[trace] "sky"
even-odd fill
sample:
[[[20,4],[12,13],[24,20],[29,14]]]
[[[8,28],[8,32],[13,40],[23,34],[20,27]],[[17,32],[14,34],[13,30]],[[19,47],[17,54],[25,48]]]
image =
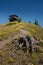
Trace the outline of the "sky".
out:
[[[8,18],[9,16],[10,15],[15,14],[19,16],[21,18],[22,18],[23,21],[32,21],[30,22],[34,23],[35,17],[39,22],[39,23],[43,28],[43,0],[0,0],[0,24],[3,24],[9,22]]]

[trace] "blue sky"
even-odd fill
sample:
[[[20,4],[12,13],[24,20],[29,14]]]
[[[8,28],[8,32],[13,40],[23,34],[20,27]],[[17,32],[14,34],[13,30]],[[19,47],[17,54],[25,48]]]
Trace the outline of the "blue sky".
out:
[[[22,21],[31,21],[33,24],[36,17],[37,19],[38,20],[40,25],[43,27],[43,0],[0,0],[0,24],[2,24],[8,22],[8,16],[12,14],[16,14],[17,15],[21,18],[24,20]]]

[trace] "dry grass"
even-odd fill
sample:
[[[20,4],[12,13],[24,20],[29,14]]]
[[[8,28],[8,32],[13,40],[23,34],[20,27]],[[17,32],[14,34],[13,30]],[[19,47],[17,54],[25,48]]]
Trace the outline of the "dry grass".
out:
[[[32,34],[31,35],[35,36],[34,35],[42,39],[43,39],[43,28],[41,28],[38,26],[31,24],[30,24],[26,22],[19,22],[21,23],[15,22],[11,22],[13,23],[8,23],[1,26],[0,27],[0,40],[2,40],[2,39],[10,37],[11,35],[17,32],[21,29],[23,29],[28,31]]]
[[[32,53],[31,57],[29,53],[25,53],[22,50],[17,51],[15,53],[12,51],[15,50],[17,47],[12,47],[13,46],[13,43],[11,42],[8,44],[5,45],[5,47],[3,49],[0,49],[0,63],[1,65],[17,65],[18,64],[18,65],[28,65],[31,61],[32,65],[39,65],[39,64],[41,65],[40,63],[42,62],[39,63],[40,60],[42,60],[43,61],[43,52],[38,52],[38,53]],[[38,38],[42,39],[43,42],[43,28],[40,27],[35,25],[37,25],[30,24],[26,22],[20,22],[19,24],[18,22],[12,22],[12,23],[8,23],[0,26],[0,41],[2,41],[3,39],[8,39],[10,37],[14,36],[16,33],[19,34],[21,28],[21,30],[26,30],[26,31],[30,32],[30,35],[37,36]],[[39,46],[43,47],[43,43],[40,44]],[[15,39],[18,39],[18,37],[15,37]],[[10,50],[9,48],[11,48]],[[25,32],[24,32],[25,33]],[[12,47],[12,48],[11,47]],[[7,49],[7,50],[6,50]],[[40,55],[40,56],[39,56]]]

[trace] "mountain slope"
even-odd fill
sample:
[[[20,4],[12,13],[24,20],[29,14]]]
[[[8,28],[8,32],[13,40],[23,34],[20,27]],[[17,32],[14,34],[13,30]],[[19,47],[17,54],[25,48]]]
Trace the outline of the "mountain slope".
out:
[[[1,38],[5,38],[5,39],[11,36],[12,35],[13,37],[13,34],[17,33],[21,30],[19,29],[25,30],[30,32],[30,35],[34,35],[40,38],[41,39],[43,39],[43,28],[41,28],[38,26],[24,22],[19,22],[21,23],[15,22],[11,22],[13,23],[9,23],[2,26],[0,26],[0,41],[1,39]]]
[[[14,22],[5,24],[0,26],[0,65],[43,65],[43,28],[40,27],[32,24],[30,24],[26,22],[22,22],[18,23],[17,21]],[[28,52],[25,52],[21,49],[18,50],[18,49],[17,45],[16,47],[14,43],[16,43],[20,37],[24,37],[25,36],[30,36],[34,37],[35,35],[36,38],[41,40],[42,41],[38,44],[37,45],[38,49],[37,47],[37,51],[34,51],[34,52],[30,54],[28,50]]]

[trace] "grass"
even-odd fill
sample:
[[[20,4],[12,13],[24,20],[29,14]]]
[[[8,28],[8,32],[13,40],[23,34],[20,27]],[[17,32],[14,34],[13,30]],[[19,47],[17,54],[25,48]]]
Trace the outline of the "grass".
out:
[[[43,28],[41,28],[38,26],[31,24],[30,24],[26,22],[19,22],[21,23],[15,22],[10,22],[12,23],[8,23],[4,25],[0,26],[0,39],[5,37],[6,38],[10,36],[12,35],[10,34],[13,34],[19,31],[19,27],[20,25],[21,27],[20,28],[26,30],[30,32],[32,36],[33,35],[34,37],[34,35],[42,39],[43,39]]]
[[[0,60],[1,60],[1,65],[6,65],[7,64],[7,65],[14,65],[14,63],[19,62],[20,65],[27,65],[30,62],[32,63],[32,65],[39,65],[39,60],[41,60],[42,59],[43,60],[43,52],[38,51],[38,53],[32,53],[31,57],[29,53],[28,54],[23,52],[22,50],[16,51],[16,53],[12,52],[12,50],[15,50],[16,48],[14,47],[12,49],[9,49],[10,48],[13,46],[13,43],[11,42],[8,44],[5,45],[5,47],[3,49],[0,49],[0,57],[1,59]],[[39,38],[43,40],[43,28],[42,28],[33,24],[30,24],[26,22],[20,22],[19,24],[18,22],[11,22],[11,23],[8,23],[0,26],[0,41],[5,40],[5,39],[8,39],[9,37],[12,37],[15,36],[15,34],[19,34],[20,31],[20,29],[25,30],[27,31],[30,32],[30,35],[32,35],[32,36],[37,36]],[[43,43],[40,43],[39,46],[43,48]],[[18,39],[18,37],[15,37],[15,39],[14,40],[17,40]],[[19,54],[16,54],[16,53],[19,53]],[[41,55],[39,56],[39,54]],[[7,49],[7,50],[6,49]],[[8,50],[9,49],[9,50]],[[41,62],[40,63],[41,63]]]
[[[21,21],[20,26],[23,26],[21,28],[29,31],[31,34],[31,35],[35,36],[34,35],[38,37],[39,38],[43,39],[43,28],[40,27],[35,25],[31,24],[24,22],[26,23],[22,22]]]

